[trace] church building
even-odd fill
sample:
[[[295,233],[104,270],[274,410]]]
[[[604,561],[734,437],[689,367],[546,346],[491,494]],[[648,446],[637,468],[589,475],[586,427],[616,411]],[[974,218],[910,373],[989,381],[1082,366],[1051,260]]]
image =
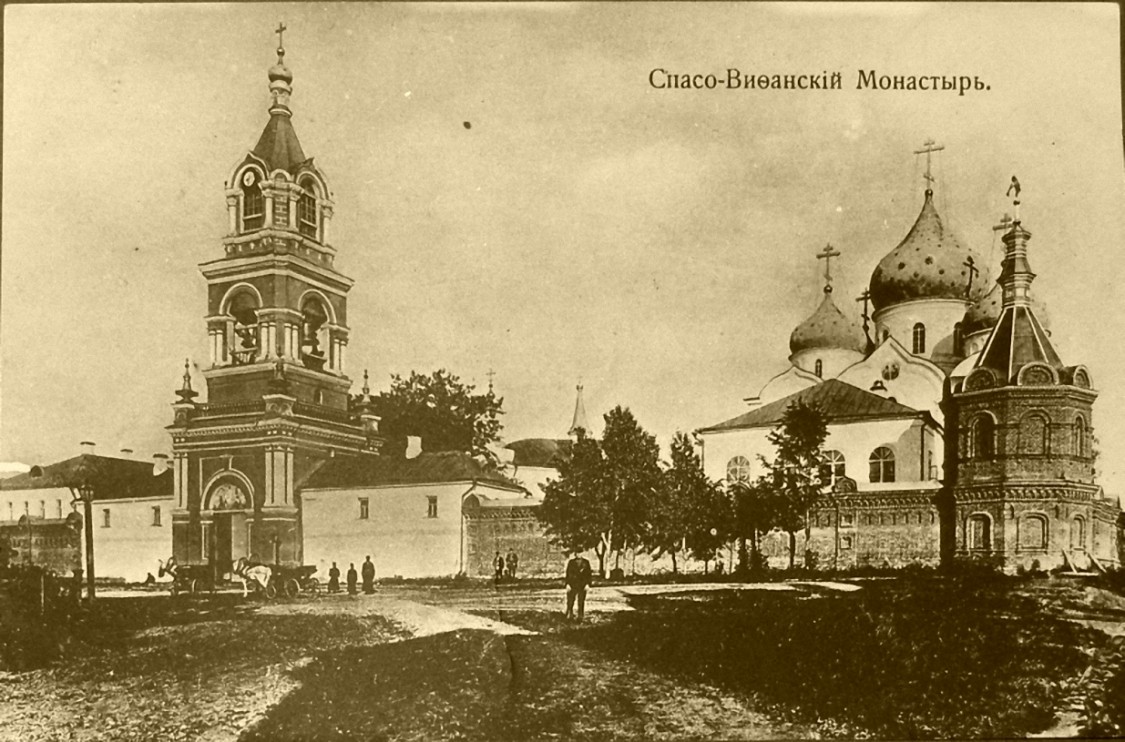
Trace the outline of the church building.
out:
[[[918,154],[927,154],[926,188],[920,212],[908,234],[877,265],[863,294],[862,326],[842,312],[834,301],[829,261],[841,254],[828,245],[817,257],[826,261],[824,296],[816,310],[790,334],[789,368],[769,380],[756,397],[747,398],[751,411],[700,430],[705,473],[728,484],[748,482],[764,472],[759,458],[772,459],[775,453],[766,436],[778,426],[787,407],[798,401],[818,406],[829,422],[821,475],[825,491],[813,518],[809,545],[821,567],[933,565],[953,559],[979,559],[1006,571],[1052,567],[1101,568],[1119,564],[1118,502],[1106,498],[1094,481],[1091,407],[1096,395],[1085,367],[1064,365],[1051,345],[1042,307],[1027,291],[1033,277],[1026,258],[1029,235],[1017,218],[1003,223],[1005,254],[1000,278],[992,287],[978,277],[982,257],[949,230],[935,208],[929,158],[939,149],[930,140]],[[765,554],[778,566],[786,559],[785,541],[779,534],[764,543]]]

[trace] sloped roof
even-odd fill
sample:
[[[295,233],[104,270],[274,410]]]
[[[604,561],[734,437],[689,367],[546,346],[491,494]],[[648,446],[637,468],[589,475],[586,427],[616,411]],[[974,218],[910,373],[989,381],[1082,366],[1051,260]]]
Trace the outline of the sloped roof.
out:
[[[253,151],[254,154],[266,162],[269,170],[283,169],[293,174],[297,166],[305,162],[306,158],[291,123],[289,115],[282,113],[273,113]]]
[[[434,453],[423,453],[412,459],[388,456],[362,457],[338,457],[329,459],[306,479],[302,488],[307,489],[353,487],[375,487],[383,485],[418,484],[477,481],[508,488],[522,489],[499,472],[487,468],[467,453],[457,452],[438,452]]]
[[[515,441],[504,447],[514,452],[513,465],[517,467],[547,467],[556,468],[560,459],[569,459],[573,443],[570,439],[555,439],[534,438]]]
[[[173,475],[170,469],[155,476],[153,463],[88,454],[82,454],[76,457],[42,467],[33,467],[30,472],[0,480],[0,491],[64,488],[77,488],[85,483],[93,487],[93,500],[111,500],[115,499],[169,497],[173,496]]]
[[[772,427],[781,422],[788,407],[799,400],[809,406],[815,405],[827,418],[830,423],[835,421],[877,418],[904,418],[917,417],[925,413],[835,379],[831,379],[770,403],[744,414],[716,425],[701,429],[699,433],[746,428]]]
[[[991,334],[977,362],[977,367],[985,366],[1000,372],[1002,378],[1010,382],[1015,380],[1020,370],[1029,363],[1038,362],[1045,363],[1058,370],[1064,367],[1062,362],[1030,306],[1018,305],[1006,307]]]

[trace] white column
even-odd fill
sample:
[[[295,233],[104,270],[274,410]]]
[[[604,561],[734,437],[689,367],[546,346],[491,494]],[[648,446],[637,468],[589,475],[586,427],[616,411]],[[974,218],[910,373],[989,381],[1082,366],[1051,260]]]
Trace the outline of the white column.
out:
[[[341,344],[339,352],[339,365],[338,369],[341,373],[345,373],[345,368],[346,350],[347,346],[346,342],[341,341]]]
[[[284,503],[289,504],[291,497],[291,491],[293,484],[294,458],[292,450],[285,451],[285,465],[286,463],[285,476]]]
[[[265,453],[265,479],[269,505],[274,503],[274,494],[273,477],[274,469],[273,465],[274,461],[274,452],[272,447],[267,447]]]
[[[226,202],[228,206],[228,234],[233,235],[237,234],[237,216],[239,200],[239,196],[228,196]]]
[[[181,509],[184,507],[183,485],[182,476],[182,462],[183,458],[181,454],[176,454],[174,460],[174,466],[173,470],[175,499]]]
[[[273,213],[274,197],[272,191],[264,191],[264,198],[265,207],[264,220],[264,227],[268,228],[273,226]]]

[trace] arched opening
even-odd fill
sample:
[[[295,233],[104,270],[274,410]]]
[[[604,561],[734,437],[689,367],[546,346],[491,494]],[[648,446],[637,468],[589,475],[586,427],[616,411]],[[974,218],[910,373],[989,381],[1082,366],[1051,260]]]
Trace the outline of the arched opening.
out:
[[[970,428],[970,435],[969,454],[970,458],[983,459],[990,459],[994,457],[995,424],[991,416],[986,414],[982,414],[973,419]]]
[[[242,200],[241,231],[245,233],[261,228],[264,223],[264,198],[260,185],[260,176],[256,170],[251,169],[244,172],[241,179]]]
[[[250,290],[241,290],[232,297],[226,312],[234,319],[228,343],[232,359],[235,365],[252,363],[257,359],[260,349],[259,322],[258,317],[259,303],[257,297]]]
[[[297,205],[298,229],[301,235],[317,240],[319,222],[317,205],[318,189],[315,182],[312,178],[305,178],[300,181],[301,191]]]
[[[919,322],[914,325],[912,335],[912,352],[915,354],[923,354],[926,350],[926,334],[924,324]]]
[[[1077,416],[1073,424],[1072,433],[1072,447],[1073,455],[1079,457],[1088,457],[1087,446],[1087,433],[1085,421],[1082,416]]]
[[[815,375],[819,377],[823,377],[823,364],[822,360],[818,358],[815,362],[814,371]]]
[[[1026,415],[1021,419],[1019,426],[1019,452],[1023,454],[1036,455],[1046,454],[1048,450],[1048,442],[1049,422],[1044,413],[1034,412]]]
[[[893,450],[888,447],[882,446],[875,449],[869,457],[869,481],[875,483],[895,481],[895,456]]]
[[[822,485],[829,486],[834,485],[840,479],[846,476],[846,460],[844,456],[841,452],[834,450],[830,450],[822,453],[822,462],[820,472]]]
[[[1085,518],[1080,515],[1075,515],[1071,521],[1070,536],[1070,545],[1072,550],[1084,550],[1086,547],[1086,525]]]
[[[226,472],[213,481],[204,500],[204,509],[211,512],[212,523],[209,535],[208,552],[210,559],[221,573],[230,572],[234,562],[241,558],[250,558],[250,525],[248,514],[253,509],[253,497],[248,485],[236,476]]]
[[[959,356],[964,354],[964,346],[963,329],[961,321],[954,324],[953,333],[953,342],[954,354]]]
[[[1046,517],[1040,514],[1026,514],[1019,522],[1019,545],[1021,549],[1044,550],[1048,549],[1048,525]]]
[[[321,298],[315,295],[310,295],[302,302],[301,309],[302,320],[301,331],[301,346],[302,360],[305,366],[317,370],[323,369],[326,358],[323,348],[327,343],[327,325],[329,317],[328,309]]]
[[[729,460],[726,469],[726,479],[728,484],[741,483],[745,484],[749,482],[751,475],[751,463],[745,456],[735,456]]]
[[[969,516],[966,525],[967,545],[968,549],[978,551],[991,551],[991,519],[987,514],[980,513]]]

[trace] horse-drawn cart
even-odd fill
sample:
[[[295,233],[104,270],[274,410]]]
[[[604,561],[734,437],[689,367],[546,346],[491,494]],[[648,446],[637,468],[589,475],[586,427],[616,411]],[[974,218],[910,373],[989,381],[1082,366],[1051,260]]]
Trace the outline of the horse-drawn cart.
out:
[[[173,565],[173,569],[169,570],[161,569],[162,574],[168,572],[173,578],[170,588],[171,595],[175,596],[183,594],[196,595],[205,592],[214,593],[216,588],[213,569],[210,565],[202,564]]]
[[[244,596],[251,593],[264,595],[266,599],[273,600],[280,595],[287,598],[295,598],[302,593],[317,597],[320,590],[320,583],[313,575],[317,568],[309,565],[295,566],[269,565],[253,563],[241,557],[232,567],[230,574],[233,582],[241,583]],[[214,568],[207,564],[177,564],[174,559],[169,559],[167,563],[161,562],[160,575],[170,574],[173,579],[170,589],[173,596],[182,594],[195,595],[205,592],[215,593],[217,586]]]
[[[294,598],[303,593],[308,594],[315,598],[320,594],[320,581],[312,575],[318,569],[314,566],[303,565],[294,567],[272,566],[273,573],[266,591],[266,598],[272,598],[279,594],[287,598]]]

